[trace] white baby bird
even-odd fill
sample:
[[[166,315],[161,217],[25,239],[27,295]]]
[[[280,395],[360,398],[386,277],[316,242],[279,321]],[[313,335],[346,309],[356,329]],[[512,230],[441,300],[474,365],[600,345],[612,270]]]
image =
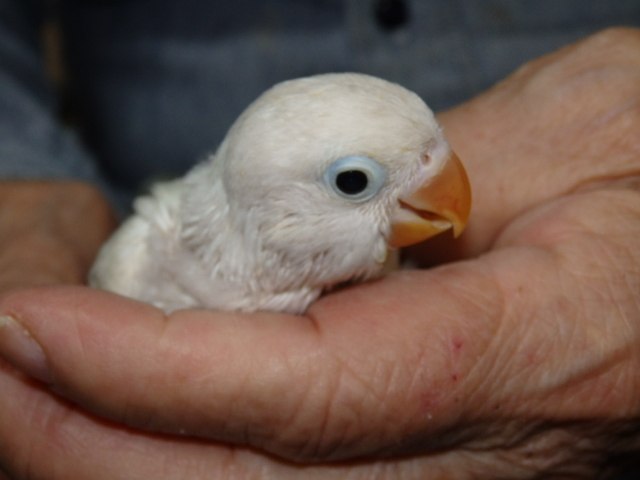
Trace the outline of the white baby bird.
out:
[[[361,74],[327,74],[284,82],[268,90],[239,117],[214,155],[192,169],[184,178],[155,185],[150,195],[135,200],[135,215],[128,219],[102,249],[90,274],[91,285],[154,304],[168,312],[178,309],[200,307],[232,311],[266,310],[301,313],[323,292],[342,282],[368,279],[378,275],[390,250],[415,243],[452,227],[457,236],[466,224],[470,208],[470,189],[465,170],[450,149],[429,107],[416,95],[396,84]]]

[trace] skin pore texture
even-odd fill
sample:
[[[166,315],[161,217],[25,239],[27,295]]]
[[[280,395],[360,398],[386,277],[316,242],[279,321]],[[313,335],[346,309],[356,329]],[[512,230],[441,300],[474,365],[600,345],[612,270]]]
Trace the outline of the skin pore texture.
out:
[[[405,271],[321,297],[304,316],[263,313],[241,315],[189,310],[166,316],[155,307],[78,285],[24,288],[30,285],[80,282],[93,254],[114,225],[107,214],[66,218],[41,235],[56,238],[56,262],[28,262],[35,251],[24,244],[22,267],[2,275],[0,336],[0,468],[9,478],[88,479],[114,478],[349,479],[528,479],[603,478],[638,452],[640,436],[640,299],[640,179],[640,32],[633,30],[608,30],[528,64],[486,93],[438,116],[448,140],[467,168],[474,194],[474,208],[466,231],[459,240],[439,239],[406,252],[419,264],[434,265],[443,259],[456,261],[426,270]],[[4,235],[0,247],[1,262],[22,251]],[[31,188],[45,198],[51,195],[51,184],[16,184],[13,189]],[[105,212],[106,202],[88,192],[87,208]],[[36,202],[28,217],[41,214],[45,204]],[[4,213],[2,233],[13,225]]]

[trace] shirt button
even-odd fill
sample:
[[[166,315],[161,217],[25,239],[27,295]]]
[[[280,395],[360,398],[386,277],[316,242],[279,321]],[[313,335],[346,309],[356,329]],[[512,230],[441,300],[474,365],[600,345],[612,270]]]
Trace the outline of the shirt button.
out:
[[[378,26],[385,30],[390,31],[396,30],[405,25],[409,19],[409,9],[405,0],[376,0],[374,7],[374,14]]]

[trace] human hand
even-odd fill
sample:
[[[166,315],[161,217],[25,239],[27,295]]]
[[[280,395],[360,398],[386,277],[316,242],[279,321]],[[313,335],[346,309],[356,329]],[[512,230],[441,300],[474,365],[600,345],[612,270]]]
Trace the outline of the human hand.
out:
[[[0,291],[27,286],[63,283],[83,283],[88,269],[100,246],[115,227],[115,217],[106,200],[95,187],[76,181],[0,181]]]
[[[475,208],[466,234],[447,255],[465,260],[428,270],[404,272],[328,295],[312,306],[306,317],[269,314],[239,315],[184,310],[167,318],[150,306],[78,286],[16,291],[0,300],[0,310],[17,318],[41,347],[45,357],[23,356],[30,338],[6,327],[0,332],[0,352],[24,373],[44,381],[36,384],[7,364],[0,377],[0,465],[17,478],[45,476],[49,478],[354,478],[593,478],[638,449],[640,408],[640,299],[640,192],[640,146],[636,132],[640,127],[640,34],[631,30],[606,32],[532,63],[486,94],[441,116],[453,148],[465,162],[474,188]],[[411,252],[423,262],[434,262],[427,249]]]

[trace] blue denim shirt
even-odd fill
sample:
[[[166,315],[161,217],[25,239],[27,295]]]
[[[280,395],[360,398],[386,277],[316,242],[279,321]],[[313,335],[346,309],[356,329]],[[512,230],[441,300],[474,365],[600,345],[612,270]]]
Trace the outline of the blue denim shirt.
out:
[[[396,81],[420,94],[435,110],[444,109],[470,97],[499,80],[526,61],[610,25],[640,25],[640,3],[636,0],[536,0],[392,0],[394,11],[382,13],[377,0],[59,0],[0,0],[0,178],[80,178],[132,193],[149,177],[179,175],[216,148],[236,116],[266,88],[284,79],[332,71],[360,71]],[[47,18],[55,18],[61,28],[70,103],[79,134],[59,122],[60,96],[48,80],[43,63],[41,28]]]

